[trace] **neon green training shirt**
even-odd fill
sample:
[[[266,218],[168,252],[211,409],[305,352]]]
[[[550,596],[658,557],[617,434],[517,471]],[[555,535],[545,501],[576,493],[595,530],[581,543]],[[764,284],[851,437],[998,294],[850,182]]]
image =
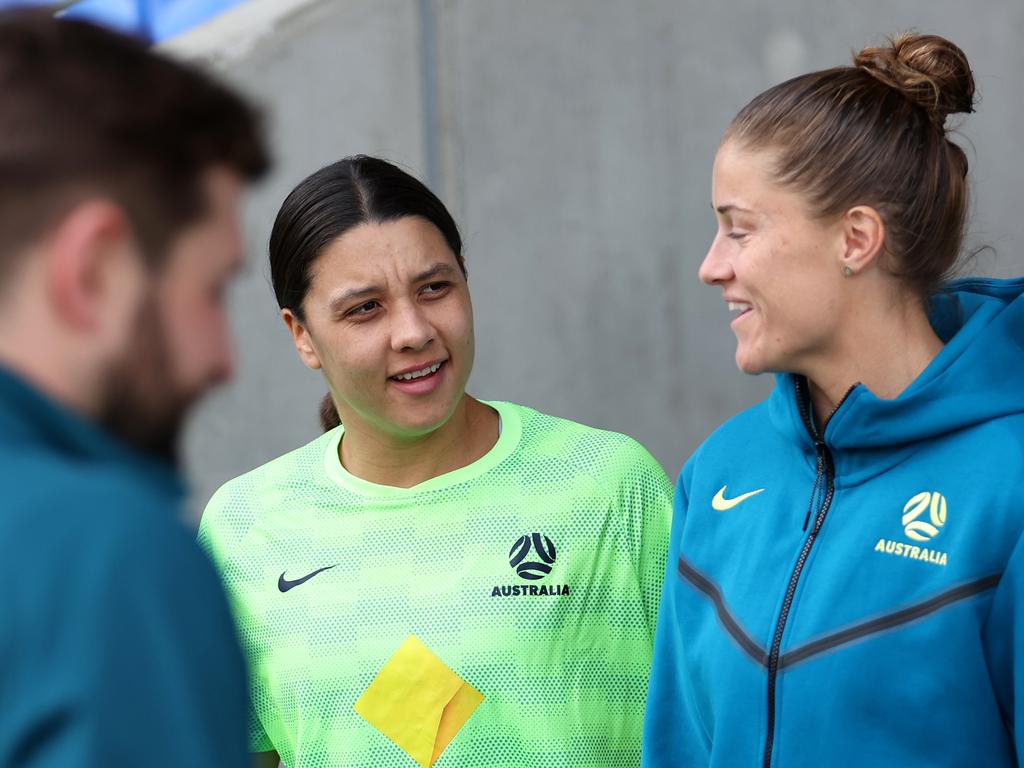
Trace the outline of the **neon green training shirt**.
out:
[[[644,703],[667,546],[673,487],[659,464],[633,439],[496,401],[502,427],[496,446],[474,463],[407,489],[373,484],[349,474],[338,461],[341,427],[224,485],[211,499],[201,523],[199,538],[218,566],[231,601],[250,668],[252,692],[251,749],[277,752],[289,768],[409,768],[417,764],[411,755],[356,709],[357,701],[411,635],[437,659],[437,666],[484,696],[433,764],[438,767],[542,768],[639,766]],[[408,667],[391,666],[383,705],[398,728],[419,728],[421,702],[433,696],[431,680]]]

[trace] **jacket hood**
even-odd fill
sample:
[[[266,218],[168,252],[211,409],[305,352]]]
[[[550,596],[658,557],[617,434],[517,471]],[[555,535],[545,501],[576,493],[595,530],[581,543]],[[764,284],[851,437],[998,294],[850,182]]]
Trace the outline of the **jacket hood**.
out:
[[[839,461],[844,452],[900,452],[916,443],[1000,417],[1024,413],[1024,279],[998,280],[971,278],[952,283],[931,298],[929,320],[945,346],[911,385],[895,399],[882,400],[858,383],[849,393],[826,425],[824,439]],[[792,374],[778,374],[775,388],[768,401],[772,423],[789,438],[814,449],[798,407],[798,377]]]

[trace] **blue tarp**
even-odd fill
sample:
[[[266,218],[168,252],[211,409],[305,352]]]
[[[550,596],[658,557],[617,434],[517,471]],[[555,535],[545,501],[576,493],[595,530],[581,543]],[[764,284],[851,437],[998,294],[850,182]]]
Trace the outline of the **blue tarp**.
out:
[[[72,4],[61,14],[67,17],[87,19],[126,33],[135,35],[154,43],[166,40],[182,33],[206,21],[227,9],[239,4],[245,0],[81,0]],[[23,5],[43,6],[58,5],[51,0],[0,0],[0,8]]]

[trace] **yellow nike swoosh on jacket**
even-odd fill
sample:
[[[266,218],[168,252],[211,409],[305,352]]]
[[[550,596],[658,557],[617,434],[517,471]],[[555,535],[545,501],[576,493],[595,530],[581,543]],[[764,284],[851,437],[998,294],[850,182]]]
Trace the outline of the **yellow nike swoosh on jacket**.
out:
[[[763,488],[755,490],[730,499],[726,499],[725,494],[727,486],[723,486],[715,495],[712,500],[712,507],[718,511],[725,511],[734,507],[753,496],[754,496],[766,490]]]

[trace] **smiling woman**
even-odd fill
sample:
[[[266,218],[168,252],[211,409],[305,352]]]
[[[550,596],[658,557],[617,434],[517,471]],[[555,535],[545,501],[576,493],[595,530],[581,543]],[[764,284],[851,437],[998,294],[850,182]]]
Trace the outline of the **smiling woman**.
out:
[[[645,727],[644,766],[1016,766],[1024,750],[1024,676],[1018,655],[1024,643],[1024,509],[1017,500],[1024,464],[1024,281],[969,280],[946,282],[961,249],[967,206],[967,158],[946,132],[947,115],[972,111],[974,83],[964,52],[935,36],[901,35],[882,47],[861,50],[851,65],[803,75],[764,91],[739,112],[725,134],[712,170],[712,204],[719,227],[698,275],[720,291],[733,317],[737,364],[746,373],[776,372],[778,384],[769,399],[723,424],[688,461],[679,478]]]
[[[253,673],[253,750],[295,766],[518,766],[639,766],[641,727],[657,605],[664,569],[671,486],[660,466],[637,442],[505,402],[482,402],[465,393],[474,357],[473,313],[458,227],[440,201],[416,179],[383,160],[359,156],[330,165],[304,180],[283,203],[270,240],[272,279],[282,315],[304,364],[322,372],[331,395],[327,416],[340,415],[342,422],[315,441],[226,484],[209,502],[199,536],[218,565],[230,594]]]

